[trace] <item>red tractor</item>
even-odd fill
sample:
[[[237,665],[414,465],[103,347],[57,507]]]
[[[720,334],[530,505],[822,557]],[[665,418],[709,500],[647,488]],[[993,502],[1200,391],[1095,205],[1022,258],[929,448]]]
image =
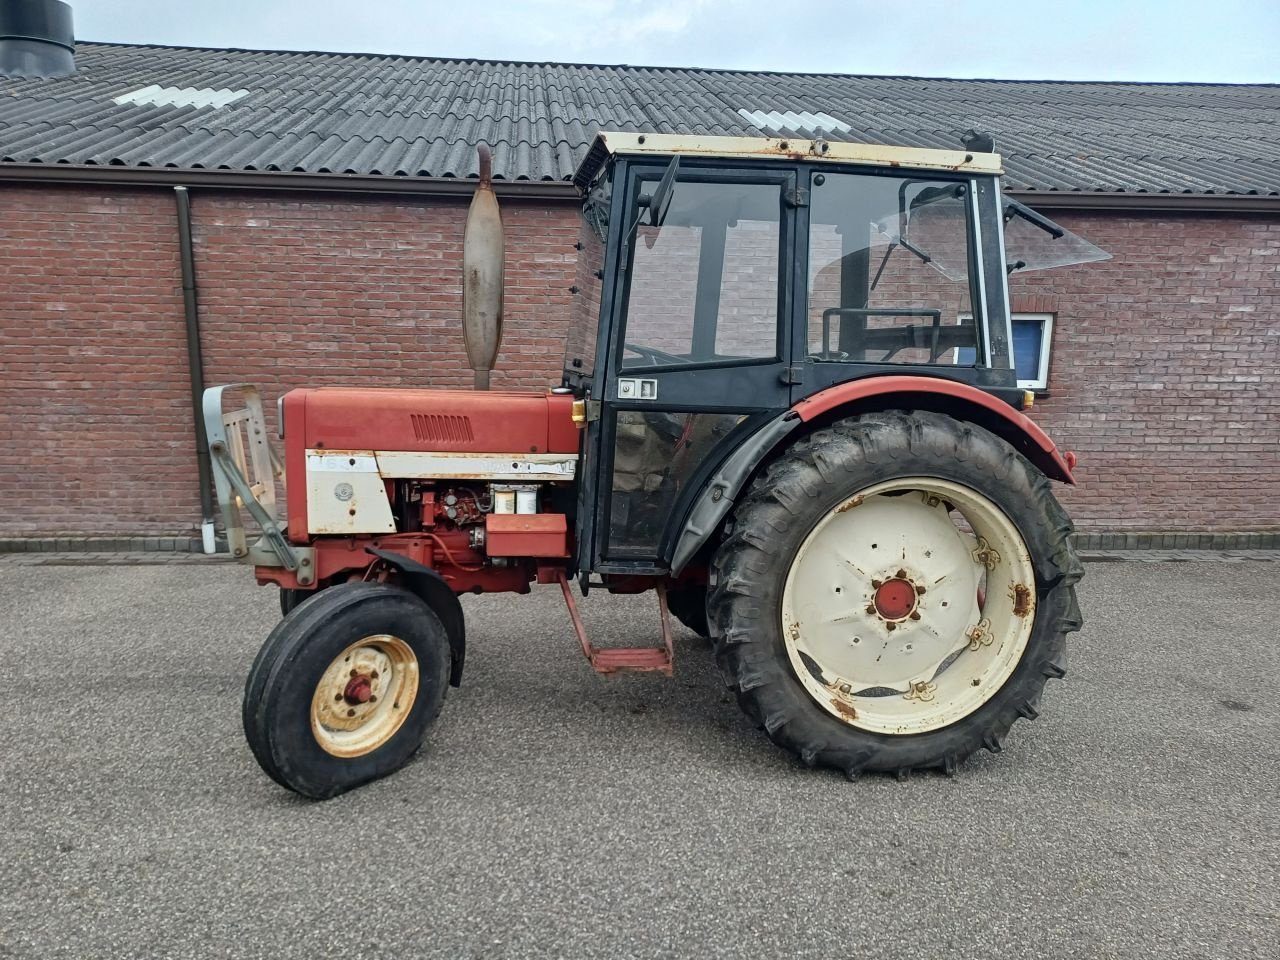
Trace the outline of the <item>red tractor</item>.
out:
[[[544,392],[485,392],[501,336],[503,238],[485,150],[464,244],[464,332],[479,391],[344,388],[294,389],[279,400],[283,463],[272,453],[257,392],[249,387],[216,387],[205,394],[205,422],[229,544],[262,583],[278,585],[284,617],[262,646],[246,683],[242,721],[252,752],[272,779],[305,796],[323,799],[398,769],[415,754],[450,685],[460,684],[467,647],[460,595],[559,583],[584,654],[598,672],[673,671],[669,614],[711,641],[724,678],[749,716],[801,761],[846,772],[954,769],[981,746],[996,752],[1017,717],[1035,718],[1046,679],[1065,674],[1065,635],[1082,625],[1074,588],[1082,573],[1050,481],[1071,483],[1073,462],[1021,411],[1033,398],[1018,385],[1006,279],[1010,272],[1106,255],[1001,193],[997,154],[806,141],[606,133],[596,139],[574,177],[584,199],[575,311],[561,385]],[[589,642],[575,606],[577,588],[657,593],[663,643],[651,648],[597,648]],[[286,514],[275,516],[275,482],[289,479]],[[240,390],[246,402],[224,411],[224,393]],[[247,542],[242,508],[263,532]]]

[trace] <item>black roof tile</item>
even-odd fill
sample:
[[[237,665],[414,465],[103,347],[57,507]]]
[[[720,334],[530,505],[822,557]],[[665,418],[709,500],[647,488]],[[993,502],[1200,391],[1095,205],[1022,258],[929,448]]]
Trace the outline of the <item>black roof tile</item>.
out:
[[[495,175],[507,180],[566,181],[599,129],[751,136],[812,136],[813,130],[754,127],[739,111],[825,113],[850,126],[849,132],[823,131],[825,138],[955,149],[959,131],[970,128],[994,132],[1012,190],[1280,195],[1280,86],[972,80],[457,60],[353,54],[231,50],[82,43],[77,47],[77,74],[56,80],[0,80],[0,162],[287,171],[446,178],[476,176],[475,143],[485,141],[494,149]],[[113,103],[113,99],[154,84],[161,87],[248,90],[248,95],[222,107]]]

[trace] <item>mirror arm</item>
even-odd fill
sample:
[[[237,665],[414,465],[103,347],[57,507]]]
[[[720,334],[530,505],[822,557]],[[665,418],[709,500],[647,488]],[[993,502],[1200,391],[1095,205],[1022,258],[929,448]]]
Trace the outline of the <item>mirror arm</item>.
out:
[[[926,264],[932,262],[932,257],[914,245],[904,237],[900,237],[898,242],[905,248],[917,256],[920,260]]]
[[[1065,234],[1065,230],[1051,220],[1028,207],[1015,200],[1008,200],[1006,207],[1006,222],[1014,215],[1019,216],[1051,235],[1052,239],[1061,239]]]

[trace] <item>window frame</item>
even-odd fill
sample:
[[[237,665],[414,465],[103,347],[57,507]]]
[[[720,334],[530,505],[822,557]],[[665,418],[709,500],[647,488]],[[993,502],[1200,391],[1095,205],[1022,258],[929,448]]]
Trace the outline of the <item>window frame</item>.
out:
[[[1010,355],[1013,361],[1016,376],[1016,353],[1013,340],[1014,332],[1019,321],[1038,321],[1041,326],[1040,352],[1037,361],[1037,376],[1033,379],[1016,379],[1017,388],[1043,393],[1048,392],[1048,379],[1051,365],[1052,337],[1056,317],[1055,313],[1038,311],[1009,311]],[[958,366],[971,366],[960,362],[958,352],[951,363]],[[957,314],[958,319],[966,319],[968,314]]]

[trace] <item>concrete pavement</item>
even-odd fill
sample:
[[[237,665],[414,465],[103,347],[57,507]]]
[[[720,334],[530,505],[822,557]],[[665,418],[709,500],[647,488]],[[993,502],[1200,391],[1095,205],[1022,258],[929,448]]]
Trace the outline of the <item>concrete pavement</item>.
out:
[[[1002,755],[978,755],[956,777],[867,778],[852,784],[832,772],[805,770],[756,731],[722,687],[704,642],[680,632],[675,681],[648,675],[601,680],[582,661],[555,589],[528,596],[466,598],[470,643],[464,687],[453,691],[421,757],[398,775],[325,804],[304,803],[271,783],[254,764],[239,730],[240,691],[255,650],[278,616],[274,595],[234,565],[0,567],[0,865],[0,958],[111,957],[977,957],[1277,957],[1280,952],[1280,708],[1276,700],[1280,564],[1091,564],[1081,592],[1087,627],[1073,638],[1068,680],[1050,684],[1040,720],[1016,725]],[[583,612],[599,642],[643,642],[657,629],[651,599],[591,595]]]

